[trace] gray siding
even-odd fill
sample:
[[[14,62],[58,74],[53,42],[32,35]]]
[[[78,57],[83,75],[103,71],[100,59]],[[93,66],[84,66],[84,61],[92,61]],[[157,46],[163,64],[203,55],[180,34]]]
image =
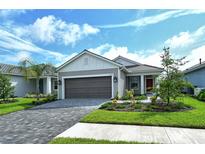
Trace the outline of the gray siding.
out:
[[[185,74],[185,79],[193,84],[193,86],[197,86],[197,87],[201,88],[205,87],[205,68],[201,68],[203,69],[196,70],[189,73]]]
[[[118,69],[116,68],[112,68],[114,69],[107,69],[95,70],[81,71],[65,72],[59,72],[59,76],[58,76],[61,81],[62,81],[62,77],[69,76],[74,76],[93,75],[108,74],[115,74],[113,75],[118,77]],[[118,90],[118,83],[113,83],[114,96],[115,96]],[[62,99],[62,85],[59,85],[59,99]]]
[[[20,97],[26,96],[25,95],[26,93],[31,92],[35,92],[35,80],[28,80],[30,81],[25,80],[22,76],[11,76],[10,79],[11,77],[11,81],[14,86],[15,86],[15,90],[14,95]]]

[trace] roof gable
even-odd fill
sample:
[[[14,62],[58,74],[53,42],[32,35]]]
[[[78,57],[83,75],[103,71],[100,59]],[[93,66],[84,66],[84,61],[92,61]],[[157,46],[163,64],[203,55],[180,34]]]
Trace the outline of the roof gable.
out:
[[[122,65],[118,63],[106,58],[91,52],[87,50],[82,50],[84,51],[80,53],[63,64],[57,68],[57,71],[59,71],[63,69],[63,68],[68,66],[69,65],[73,63],[83,56],[87,54],[88,55],[94,57],[96,59],[98,59],[104,62],[109,64],[110,65],[118,67],[122,67]]]
[[[119,63],[125,66],[138,65],[142,64],[140,63],[139,63],[130,59],[126,58],[122,56],[119,56],[114,59],[112,60]]]

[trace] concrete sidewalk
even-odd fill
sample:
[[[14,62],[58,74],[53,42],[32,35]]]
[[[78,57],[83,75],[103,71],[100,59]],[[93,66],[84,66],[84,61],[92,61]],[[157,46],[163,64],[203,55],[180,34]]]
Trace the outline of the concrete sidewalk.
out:
[[[87,138],[91,138],[99,140],[100,139],[110,140],[114,141],[118,140],[125,141],[133,141],[146,142],[150,143],[153,142],[157,143],[174,144],[205,144],[205,129],[194,129],[182,128],[164,127],[144,126],[124,125],[102,124],[77,123],[72,127],[67,130],[61,134],[56,137],[66,137]]]

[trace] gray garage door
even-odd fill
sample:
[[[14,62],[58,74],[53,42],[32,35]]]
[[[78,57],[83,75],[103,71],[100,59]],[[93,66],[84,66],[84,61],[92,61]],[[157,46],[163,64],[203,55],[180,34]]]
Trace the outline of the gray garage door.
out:
[[[112,91],[111,82],[111,77],[91,77],[87,78],[81,78],[65,79],[65,98],[111,98]]]

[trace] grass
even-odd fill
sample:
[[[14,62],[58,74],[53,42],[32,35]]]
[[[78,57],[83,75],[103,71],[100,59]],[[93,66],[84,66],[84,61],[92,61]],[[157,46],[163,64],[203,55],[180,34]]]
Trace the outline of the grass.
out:
[[[31,102],[36,99],[34,98],[15,98],[16,101],[11,103],[8,103],[0,104],[0,115],[9,114],[7,113],[15,112],[21,110],[27,109],[32,107],[36,105],[31,104],[33,103]]]
[[[180,102],[182,102],[187,105],[191,106],[194,109],[185,111],[177,112],[125,112],[111,111],[101,110],[99,109],[94,111],[87,115],[82,119],[81,118],[81,122],[94,123],[99,123],[120,124],[124,124],[139,125],[160,126],[182,127],[195,128],[205,128],[205,103],[203,102],[187,96],[180,99]]]
[[[60,138],[56,138],[50,141],[49,143],[52,144],[144,144],[141,142],[131,142],[121,141],[117,141],[101,140],[90,139],[82,138],[68,138],[58,137]]]

